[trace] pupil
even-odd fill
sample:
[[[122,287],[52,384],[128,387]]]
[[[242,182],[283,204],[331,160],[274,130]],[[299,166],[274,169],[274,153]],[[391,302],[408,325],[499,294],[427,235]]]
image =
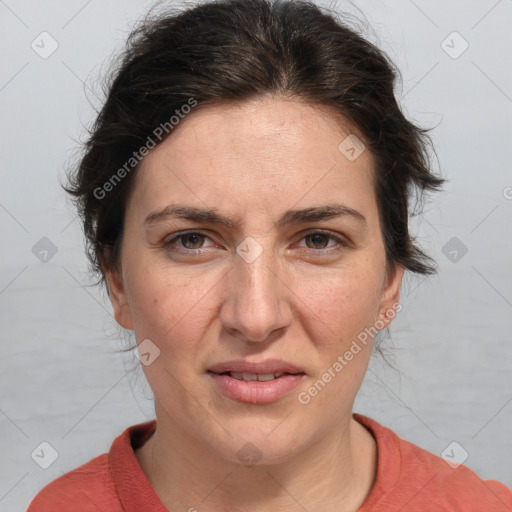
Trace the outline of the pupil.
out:
[[[185,236],[186,246],[188,242],[189,243],[192,245],[198,244],[200,240],[200,235],[196,234],[190,234]]]
[[[322,241],[325,237],[325,235],[317,233],[317,234],[310,235],[312,241],[314,245],[321,244],[322,244]]]

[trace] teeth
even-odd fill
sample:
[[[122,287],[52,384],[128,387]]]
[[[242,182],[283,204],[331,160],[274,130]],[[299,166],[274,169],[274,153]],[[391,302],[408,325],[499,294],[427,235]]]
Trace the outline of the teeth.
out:
[[[251,381],[269,381],[281,376],[284,375],[284,372],[280,372],[267,374],[254,374],[248,373],[230,372],[230,376],[238,380]]]
[[[269,381],[274,379],[275,378],[274,374],[262,374],[258,375],[258,380],[261,381]]]

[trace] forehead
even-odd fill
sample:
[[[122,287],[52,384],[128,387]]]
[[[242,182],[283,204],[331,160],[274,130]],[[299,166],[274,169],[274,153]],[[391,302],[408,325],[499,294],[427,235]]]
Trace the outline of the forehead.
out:
[[[212,206],[227,211],[268,212],[282,206],[343,202],[354,208],[370,210],[375,206],[373,187],[373,158],[368,149],[357,156],[363,146],[355,147],[357,159],[354,154],[346,151],[353,142],[364,139],[357,129],[331,108],[309,104],[296,100],[266,97],[240,103],[225,103],[198,107],[182,119],[171,135],[154,149],[144,158],[137,174],[133,198],[138,206],[147,212],[179,199],[200,206]]]

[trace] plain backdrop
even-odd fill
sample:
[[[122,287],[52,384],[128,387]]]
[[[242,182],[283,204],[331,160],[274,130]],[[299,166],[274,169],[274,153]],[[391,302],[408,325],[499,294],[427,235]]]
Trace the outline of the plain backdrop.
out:
[[[128,426],[153,418],[152,396],[133,355],[117,352],[129,341],[114,322],[105,292],[90,286],[80,224],[59,185],[94,114],[90,103],[100,91],[98,80],[110,55],[122,47],[129,30],[154,2],[142,0],[88,0],[50,1],[0,0],[0,74],[1,140],[0,234],[2,243],[0,273],[1,354],[0,361],[0,511],[24,511],[31,498],[48,482],[109,449],[112,440]],[[405,113],[418,124],[432,127],[442,175],[450,180],[444,191],[427,204],[423,216],[412,221],[412,229],[422,247],[439,262],[439,275],[428,278],[407,277],[402,288],[403,311],[395,318],[387,343],[398,373],[375,356],[354,408],[393,429],[398,435],[440,455],[453,441],[469,455],[464,463],[486,479],[496,479],[512,487],[512,268],[512,166],[511,162],[512,118],[512,1],[360,0],[355,7],[340,0],[336,7],[366,18],[372,28],[365,35],[388,53],[402,71],[403,81],[396,90]],[[33,454],[47,447],[48,442],[59,456],[48,469],[41,468]]]

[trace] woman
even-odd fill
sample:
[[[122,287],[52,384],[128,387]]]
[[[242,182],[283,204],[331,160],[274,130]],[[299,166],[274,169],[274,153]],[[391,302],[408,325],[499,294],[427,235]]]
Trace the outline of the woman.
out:
[[[148,20],[131,37],[70,188],[83,219],[91,260],[108,290],[118,324],[135,332],[142,368],[155,396],[156,420],[131,427],[114,440],[111,450],[49,484],[33,499],[28,512],[53,511],[299,511],[506,511],[512,508],[512,492],[499,482],[482,480],[467,467],[444,460],[402,439],[370,418],[351,411],[379,331],[387,327],[400,309],[400,286],[405,270],[425,275],[435,272],[432,260],[415,245],[408,231],[408,205],[412,194],[438,190],[444,181],[429,171],[428,135],[403,116],[392,93],[396,72],[381,51],[313,4],[295,1],[225,0]]]

